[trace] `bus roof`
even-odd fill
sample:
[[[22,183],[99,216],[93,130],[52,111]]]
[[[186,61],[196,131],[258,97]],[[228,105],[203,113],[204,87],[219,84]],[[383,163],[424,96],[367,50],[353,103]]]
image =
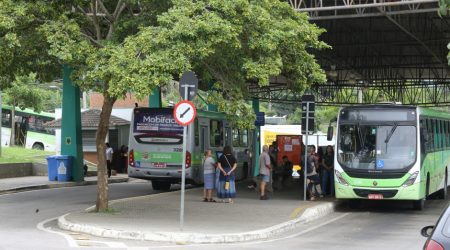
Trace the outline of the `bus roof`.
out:
[[[450,114],[449,112],[432,109],[431,108],[419,107],[419,114],[423,116],[440,118],[449,119],[450,121]]]
[[[21,109],[18,107],[16,107],[15,110],[16,113],[17,111],[17,115],[23,115],[25,114],[39,116],[50,118],[55,118],[55,114],[54,113],[42,112],[36,112],[31,109],[25,108],[27,109]],[[12,110],[12,106],[6,105],[2,105],[2,109],[11,110]]]
[[[450,119],[450,113],[445,111],[442,111],[430,108],[423,107],[410,105],[406,105],[387,103],[378,103],[376,104],[365,104],[350,106],[345,106],[341,108],[344,109],[361,109],[370,108],[381,109],[385,108],[400,109],[413,109],[418,108],[418,112],[420,115],[439,118]]]

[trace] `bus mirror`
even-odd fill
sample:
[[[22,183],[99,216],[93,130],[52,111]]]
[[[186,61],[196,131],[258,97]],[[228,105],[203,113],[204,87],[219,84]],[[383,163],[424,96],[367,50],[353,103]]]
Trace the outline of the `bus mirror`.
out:
[[[327,140],[330,141],[333,139],[333,127],[331,126],[329,126],[327,132]]]

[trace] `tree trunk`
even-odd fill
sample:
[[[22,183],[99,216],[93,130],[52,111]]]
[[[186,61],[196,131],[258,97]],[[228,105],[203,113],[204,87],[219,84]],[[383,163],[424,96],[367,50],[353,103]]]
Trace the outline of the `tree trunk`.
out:
[[[108,210],[108,181],[107,170],[106,155],[105,151],[106,149],[105,140],[108,133],[109,127],[109,122],[112,110],[113,105],[117,98],[110,97],[105,91],[104,96],[104,100],[100,117],[100,121],[98,127],[96,135],[96,145],[98,160],[97,171],[97,175],[98,179],[97,186],[98,188],[97,193],[96,212]]]
[[[14,146],[15,144],[15,111],[16,103],[14,99],[11,111],[11,127],[10,142],[10,146]]]

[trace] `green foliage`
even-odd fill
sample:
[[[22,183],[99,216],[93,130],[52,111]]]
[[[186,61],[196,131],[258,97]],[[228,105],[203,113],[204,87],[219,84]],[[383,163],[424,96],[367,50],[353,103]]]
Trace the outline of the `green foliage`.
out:
[[[247,96],[247,85],[252,82],[264,86],[268,85],[270,76],[276,76],[282,74],[287,77],[295,90],[302,91],[311,84],[325,81],[325,76],[313,56],[308,52],[313,49],[320,49],[329,47],[318,39],[323,30],[309,23],[305,14],[297,13],[286,3],[271,0],[259,1],[238,0],[234,1],[204,0],[200,1],[176,0],[170,10],[158,17],[159,27],[147,27],[134,39],[128,40],[125,45],[135,51],[145,54],[145,60],[150,59],[164,64],[169,61],[171,63],[157,69],[169,75],[179,76],[185,69],[193,69],[200,77],[204,88],[212,82],[216,82],[209,92],[208,101],[218,106],[219,110],[224,111],[231,116],[239,114],[232,120],[240,126],[252,126],[254,119],[254,115],[251,109],[244,100]]]
[[[30,108],[34,109],[35,112],[39,112],[43,110],[44,99],[49,97],[48,91],[42,89],[37,86],[36,78],[36,74],[32,73],[27,76],[17,76],[13,83],[11,87],[5,90],[5,103],[6,103],[15,107],[20,107],[21,109]]]
[[[37,29],[41,24],[35,15],[34,5],[30,4],[26,1],[20,1],[2,0],[0,3],[0,89],[4,89],[9,87],[16,76],[28,75],[29,73],[38,72],[38,78],[42,80],[53,80],[55,75],[59,73],[59,66],[54,59],[48,56],[45,38]]]
[[[315,113],[315,130],[318,131],[326,132],[330,121],[331,120],[337,117],[339,108],[338,107],[326,106],[316,106]],[[302,113],[301,108],[302,107],[298,107],[293,114],[288,116],[288,124],[301,124]]]

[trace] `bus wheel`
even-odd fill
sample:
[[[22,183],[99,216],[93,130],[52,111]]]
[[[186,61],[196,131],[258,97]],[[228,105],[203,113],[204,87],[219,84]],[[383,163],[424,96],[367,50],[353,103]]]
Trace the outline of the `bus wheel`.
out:
[[[361,206],[362,201],[357,199],[353,200],[349,200],[348,202],[350,209],[359,209]]]
[[[414,210],[418,210],[420,211],[424,209],[425,199],[421,199],[419,200],[413,201],[413,206]]]
[[[153,190],[166,190],[164,191],[170,190],[171,183],[169,182],[156,181],[152,181],[152,184]]]
[[[34,145],[33,143],[32,149],[39,150],[44,150],[44,146],[40,143],[35,143]]]
[[[447,191],[448,177],[447,170],[446,170],[444,182],[444,186],[443,189],[440,190],[439,194],[440,198],[445,200],[447,198],[447,194],[448,190]]]

